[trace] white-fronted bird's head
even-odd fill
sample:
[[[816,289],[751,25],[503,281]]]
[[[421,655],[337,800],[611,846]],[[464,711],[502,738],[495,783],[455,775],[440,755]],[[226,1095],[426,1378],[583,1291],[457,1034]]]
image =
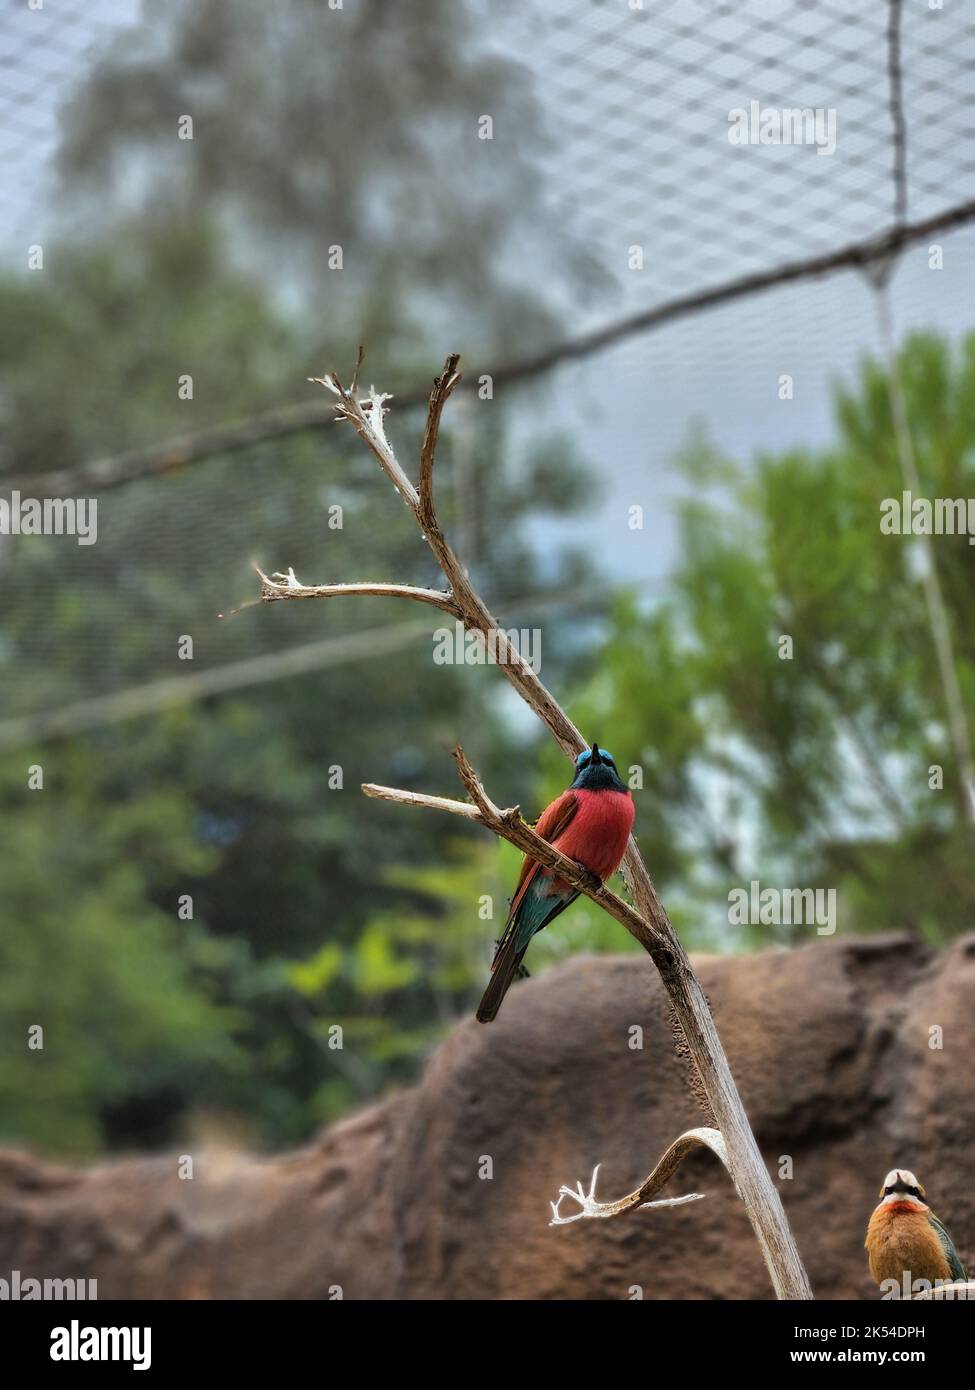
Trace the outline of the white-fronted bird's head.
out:
[[[888,1172],[879,1193],[881,1200],[885,1202],[894,1202],[908,1197],[917,1202],[923,1202],[926,1194],[923,1186],[911,1170],[901,1169],[895,1169]]]

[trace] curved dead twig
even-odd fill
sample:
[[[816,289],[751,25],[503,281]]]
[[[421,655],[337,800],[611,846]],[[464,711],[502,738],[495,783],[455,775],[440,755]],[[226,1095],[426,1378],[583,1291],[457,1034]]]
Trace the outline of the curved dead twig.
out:
[[[676,1198],[653,1200],[655,1194],[663,1188],[691,1152],[700,1147],[710,1148],[728,1168],[727,1149],[720,1133],[712,1128],[702,1127],[687,1131],[672,1143],[642,1185],[633,1192],[615,1202],[601,1203],[595,1200],[595,1185],[601,1163],[594,1169],[588,1193],[579,1182],[575,1189],[562,1185],[555,1203],[551,1201],[552,1217],[550,1225],[568,1224],[583,1219],[603,1219],[620,1215],[632,1210],[680,1206],[704,1198],[703,1193],[692,1193]],[[565,1197],[579,1203],[580,1211],[564,1217],[559,1209]]]

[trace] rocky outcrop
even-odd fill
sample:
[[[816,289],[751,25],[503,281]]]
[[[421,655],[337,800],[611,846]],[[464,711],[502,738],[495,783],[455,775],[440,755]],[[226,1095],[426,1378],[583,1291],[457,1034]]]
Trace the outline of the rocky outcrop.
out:
[[[767,1298],[770,1285],[747,1222],[720,1163],[704,1151],[687,1163],[670,1185],[673,1192],[704,1191],[707,1199],[688,1206],[551,1228],[548,1203],[563,1182],[586,1180],[600,1161],[599,1196],[609,1199],[635,1188],[676,1134],[702,1121],[674,1052],[663,987],[644,958],[581,957],[513,989],[497,1022],[486,1027],[465,1019],[433,1056],[419,1085],[334,1126],[300,1152],[266,1159],[213,1150],[194,1153],[194,1178],[180,1179],[177,1154],[128,1159],[73,1171],[10,1152],[0,1155],[0,1276],[97,1278],[99,1297],[270,1297],[376,1299],[626,1299],[640,1288],[645,1298]],[[972,1175],[975,937],[936,955],[903,936],[695,960],[764,1155],[777,1182],[818,1298],[876,1297],[861,1244],[883,1173],[897,1165],[917,1171],[965,1258],[975,1254],[975,1186]]]

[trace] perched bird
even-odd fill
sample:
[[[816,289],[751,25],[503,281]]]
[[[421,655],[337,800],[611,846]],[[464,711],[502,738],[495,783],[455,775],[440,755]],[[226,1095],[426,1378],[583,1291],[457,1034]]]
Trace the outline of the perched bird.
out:
[[[966,1280],[966,1273],[949,1234],[924,1201],[925,1190],[913,1173],[907,1170],[897,1169],[889,1171],[880,1192],[880,1202],[872,1214],[868,1225],[865,1246],[869,1254],[869,1271],[878,1284],[894,1279],[900,1286],[906,1273],[908,1286],[917,1280],[924,1280],[933,1286],[939,1281]]]
[[[635,814],[631,794],[618,775],[613,757],[595,744],[577,756],[575,777],[569,788],[542,813],[535,827],[538,834],[604,882],[617,870],[625,851]],[[477,1011],[477,1019],[484,1024],[495,1018],[532,938],[578,897],[578,891],[526,856],[512,901],[509,916],[495,953],[490,980]]]

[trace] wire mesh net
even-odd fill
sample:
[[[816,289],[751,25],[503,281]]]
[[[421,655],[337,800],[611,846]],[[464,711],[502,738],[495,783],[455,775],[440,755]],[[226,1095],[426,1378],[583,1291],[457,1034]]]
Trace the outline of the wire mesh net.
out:
[[[546,151],[537,172],[544,196],[551,264],[539,267],[571,337],[744,277],[869,241],[898,224],[922,222],[975,199],[974,16],[961,5],[789,3],[608,0],[572,6],[548,0],[530,7],[474,5],[483,54],[514,55],[529,70],[544,120]],[[596,469],[610,579],[653,595],[675,554],[668,509],[681,489],[670,462],[696,415],[726,451],[744,458],[759,450],[829,439],[831,382],[849,376],[863,352],[877,352],[875,291],[859,269],[848,268],[740,298],[705,312],[682,312],[653,332],[627,332],[591,353],[559,360],[519,385],[518,344],[512,343],[505,390],[514,440],[526,439],[542,415],[559,422]],[[368,537],[346,543],[339,574],[330,568],[320,496],[301,504],[276,467],[281,434],[230,455],[203,442],[181,469],[99,492],[103,527],[131,530],[128,565],[93,549],[83,557],[90,573],[102,565],[106,612],[116,585],[140,585],[140,566],[170,564],[174,584],[195,577],[194,600],[207,618],[247,595],[248,559],[300,565],[309,581],[368,577]],[[0,39],[0,101],[9,196],[2,236],[13,264],[54,219],[52,171],[63,103],[138,13],[133,6],[59,5],[56,24],[19,4],[8,6]],[[969,326],[974,207],[949,229],[904,245],[890,289],[895,329],[931,324],[954,338]],[[4,716],[9,720],[114,692],[112,665],[94,646],[71,680],[42,692],[7,665],[3,683]],[[247,618],[211,634],[197,650],[193,672],[219,670],[248,657]],[[762,120],[799,110],[813,119],[804,144],[761,139]],[[301,612],[278,627],[280,649],[321,636],[321,615]],[[44,646],[44,611],[65,577],[52,566],[46,591],[22,596],[35,609],[32,642]],[[654,520],[642,534],[608,529],[621,507],[643,503]],[[173,675],[171,632],[141,672],[147,682]],[[371,479],[367,461],[341,468],[355,498]],[[782,373],[795,377],[795,398],[784,406],[775,390]],[[415,443],[418,420],[407,412],[392,424]],[[612,383],[611,405],[594,400],[594,379]],[[268,554],[269,540],[287,527],[287,553]],[[930,266],[930,241],[943,243],[943,269]],[[584,268],[583,285],[559,273],[568,262]],[[320,434],[309,431],[303,447],[321,456]],[[494,157],[504,160],[507,133],[498,131]],[[341,634],[348,619],[336,612],[328,631]],[[220,478],[221,510],[213,511],[213,478]],[[745,144],[728,139],[734,127],[747,131]]]

